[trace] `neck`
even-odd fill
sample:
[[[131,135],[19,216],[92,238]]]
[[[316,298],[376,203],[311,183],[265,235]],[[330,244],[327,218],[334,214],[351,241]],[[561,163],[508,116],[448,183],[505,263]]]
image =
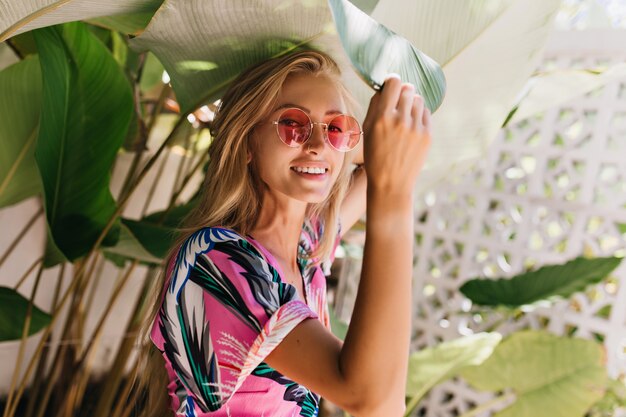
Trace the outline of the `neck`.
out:
[[[307,203],[299,201],[283,196],[279,196],[266,192],[263,198],[258,219],[250,234],[253,238],[263,245],[278,261],[291,270],[297,271],[297,249],[306,210]]]

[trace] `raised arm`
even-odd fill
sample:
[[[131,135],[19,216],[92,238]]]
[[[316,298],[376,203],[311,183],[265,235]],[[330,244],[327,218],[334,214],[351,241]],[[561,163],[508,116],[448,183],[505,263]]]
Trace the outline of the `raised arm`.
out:
[[[356,416],[401,416],[405,408],[405,389],[411,328],[411,297],[413,234],[412,190],[430,145],[430,115],[424,108],[422,98],[415,95],[413,87],[401,84],[397,78],[390,78],[385,83],[384,89],[372,98],[364,126],[365,136],[365,169],[368,176],[366,238],[362,273],[353,313],[344,344],[331,334],[316,320],[306,320],[294,328],[266,359],[268,364],[292,379],[300,383]]]
[[[361,217],[366,211],[367,177],[364,168],[358,168],[353,172],[350,187],[341,205],[340,210],[341,236],[343,236]]]

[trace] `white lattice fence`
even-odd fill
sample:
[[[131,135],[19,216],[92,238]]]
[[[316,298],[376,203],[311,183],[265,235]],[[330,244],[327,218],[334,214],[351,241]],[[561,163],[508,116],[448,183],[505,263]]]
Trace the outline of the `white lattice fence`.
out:
[[[512,276],[531,266],[563,262],[585,253],[599,256],[626,255],[626,214],[626,79],[621,79],[559,107],[551,109],[502,130],[484,158],[468,171],[452,174],[447,182],[421,198],[416,223],[417,240],[414,279],[415,296],[413,348],[418,349],[491,327],[493,323],[486,323],[466,313],[472,305],[457,291],[462,283],[475,277],[491,277]],[[626,262],[617,269],[609,280],[570,301],[563,301],[550,308],[539,309],[518,322],[498,326],[497,330],[505,334],[524,327],[545,328],[558,334],[570,333],[577,336],[602,340],[607,350],[607,366],[612,377],[625,376],[626,369]],[[557,68],[588,67],[624,61],[626,54],[624,35],[608,39],[606,33],[558,34],[549,46],[544,65]],[[462,381],[452,381],[436,387],[424,402],[420,415],[431,417],[455,416],[486,400],[490,396],[470,390]],[[343,275],[337,299],[341,317],[348,317],[355,288],[354,277],[358,274],[352,264]]]

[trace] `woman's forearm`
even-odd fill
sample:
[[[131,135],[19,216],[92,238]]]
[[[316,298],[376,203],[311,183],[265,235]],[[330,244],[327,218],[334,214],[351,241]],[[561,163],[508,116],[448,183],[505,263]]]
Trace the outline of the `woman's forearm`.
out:
[[[341,234],[345,234],[362,216],[366,209],[366,198],[367,176],[363,167],[357,169],[352,173],[353,177],[348,191],[342,203],[340,210]]]
[[[384,403],[398,409],[404,406],[411,326],[411,287],[413,244],[412,194],[408,192],[393,195],[368,186],[367,197],[366,241],[364,250],[362,271],[355,306],[340,357],[340,367],[349,386],[363,391],[363,395],[374,407]]]

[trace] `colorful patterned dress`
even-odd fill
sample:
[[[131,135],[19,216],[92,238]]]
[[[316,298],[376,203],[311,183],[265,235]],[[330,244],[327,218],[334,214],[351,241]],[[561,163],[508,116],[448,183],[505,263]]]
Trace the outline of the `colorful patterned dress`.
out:
[[[295,287],[282,281],[280,268],[270,253],[250,237],[244,237],[229,229],[212,227],[199,230],[183,243],[168,268],[167,288],[164,295],[161,308],[152,327],[151,339],[163,355],[169,378],[168,388],[172,407],[177,416],[217,416],[250,417],[317,416],[319,396],[303,386],[289,379],[265,363],[264,358],[303,320],[311,318],[319,320],[330,330],[326,292],[326,280],[321,267],[299,256],[299,265],[304,283],[305,301],[301,300]],[[322,233],[321,226],[307,221],[303,227],[298,250],[301,256],[314,250]]]

